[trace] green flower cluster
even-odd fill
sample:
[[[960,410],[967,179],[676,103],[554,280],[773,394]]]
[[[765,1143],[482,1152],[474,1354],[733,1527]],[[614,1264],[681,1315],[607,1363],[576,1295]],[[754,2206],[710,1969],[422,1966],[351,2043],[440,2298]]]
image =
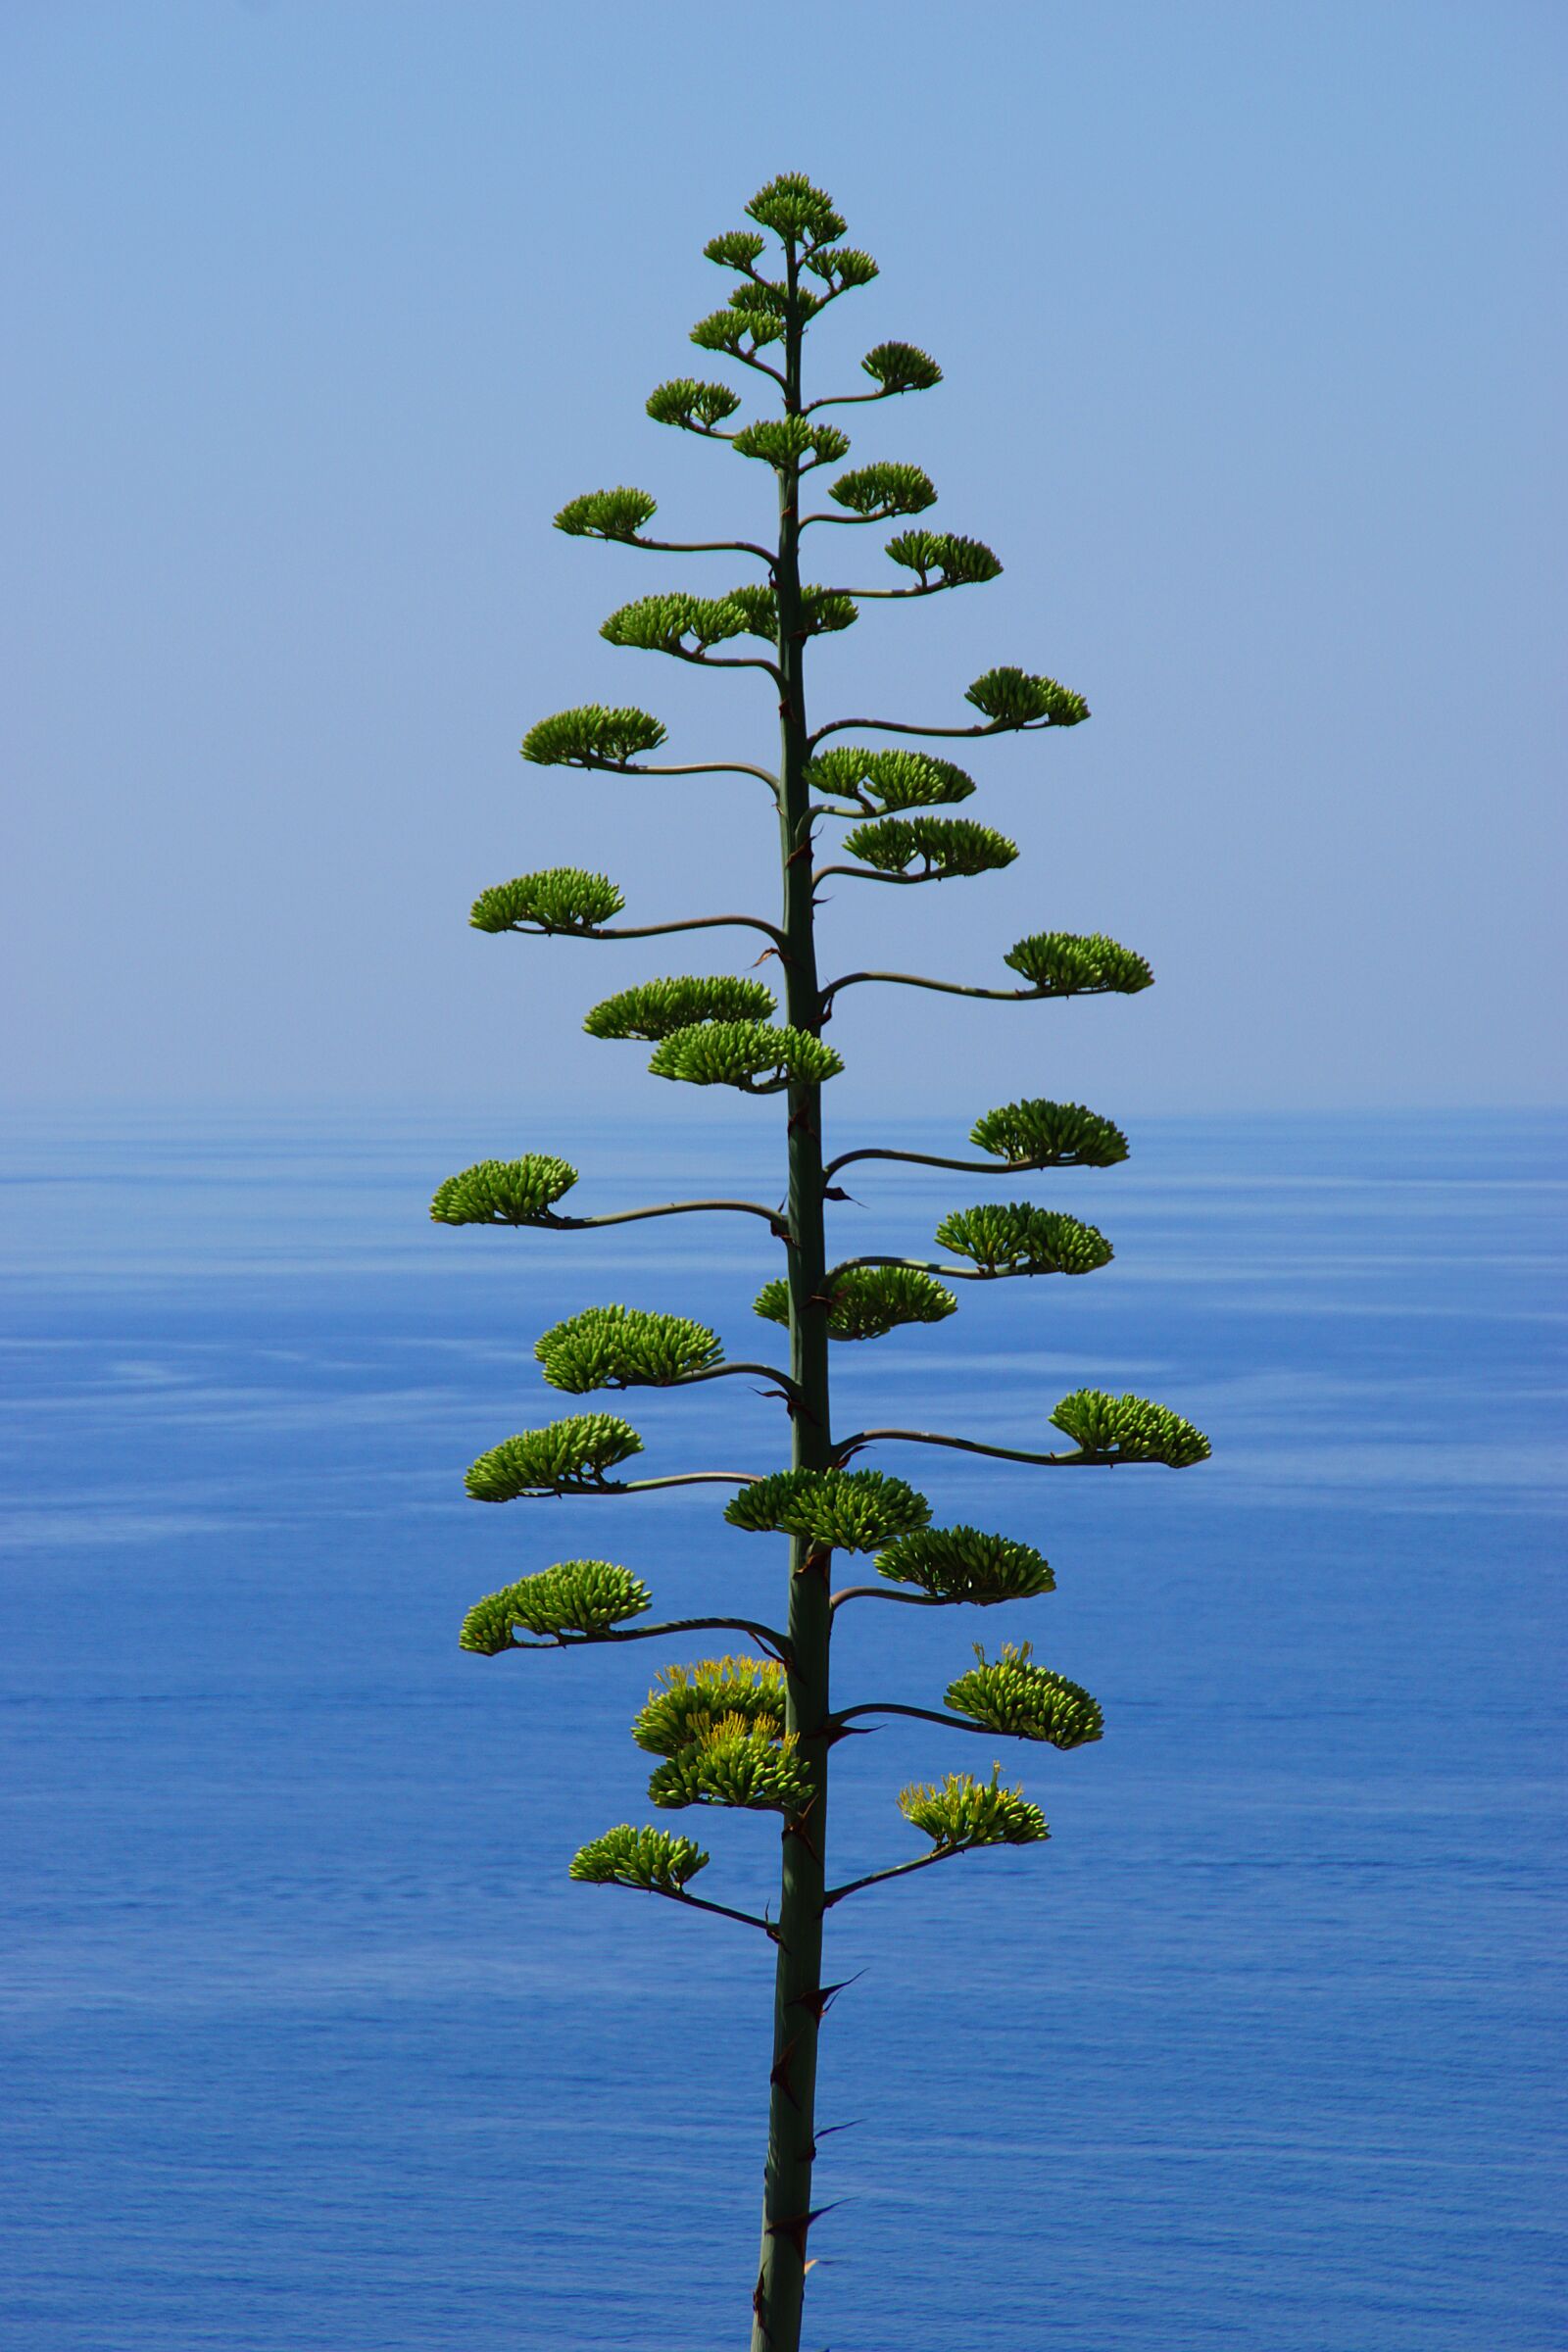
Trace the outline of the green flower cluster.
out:
[[[470,926],[492,934],[522,928],[566,934],[592,932],[624,907],[622,894],[605,875],[574,868],[555,868],[521,876],[482,891],[470,909]]]
[[[779,1092],[792,1083],[819,1083],[843,1071],[841,1058],[817,1038],[794,1027],[743,1020],[707,1023],[682,1028],[670,1034],[658,1047],[648,1065],[653,1074],[701,1086],[724,1084],[752,1094]]]
[[[460,1635],[460,1647],[490,1656],[512,1646],[513,1629],[518,1626],[545,1638],[570,1632],[590,1638],[647,1610],[652,1603],[648,1588],[626,1568],[600,1560],[562,1562],[482,1598],[466,1614]]]
[[[879,462],[848,471],[827,487],[827,496],[868,523],[921,513],[936,502],[937,490],[923,469],[910,464]]]
[[[796,466],[803,471],[813,469],[816,466],[838,464],[851,447],[848,437],[835,426],[812,423],[804,416],[792,415],[754,422],[733,436],[732,445],[736,453],[770,465],[781,470]]]
[[[746,270],[764,253],[765,238],[752,231],[722,232],[709,240],[703,248],[704,256],[721,267]]]
[[[939,1600],[986,1606],[1054,1591],[1054,1576],[1042,1553],[1020,1542],[960,1524],[947,1529],[927,1528],[902,1537],[878,1553],[875,1563],[878,1573],[891,1581],[914,1585]]]
[[[1210,1457],[1211,1447],[1207,1437],[1187,1420],[1162,1405],[1128,1393],[1118,1396],[1093,1390],[1081,1390],[1063,1398],[1051,1417],[1053,1424],[1077,1442],[1086,1460],[1098,1462],[1151,1462],[1181,1469]]]
[[[810,787],[855,804],[862,812],[873,815],[959,803],[972,796],[976,788],[972,778],[953,762],[921,753],[840,747],[817,755],[809,763],[808,780]]]
[[[1013,1167],[1028,1169],[1067,1166],[1106,1167],[1128,1157],[1126,1135],[1108,1120],[1077,1104],[1064,1104],[1041,1099],[1027,1099],[988,1111],[970,1130],[971,1143]]]
[[[1137,993],[1152,984],[1152,972],[1144,958],[1103,935],[1074,935],[1054,932],[1032,935],[1018,941],[1004,958],[1006,965],[1021,974],[1041,995],[1065,997],[1102,993]]]
[[[966,689],[965,700],[998,725],[1008,728],[1079,724],[1091,715],[1085,699],[1052,679],[1011,667],[1000,667],[983,674]]]
[[[719,352],[744,360],[760,349],[780,339],[784,333],[785,321],[767,312],[759,303],[748,309],[735,308],[714,313],[698,321],[690,331],[690,340],[704,350]]]
[[[946,1692],[946,1702],[954,1710],[1001,1734],[1052,1744],[1063,1751],[1101,1739],[1104,1721],[1099,1703],[1081,1686],[1031,1662],[1031,1644],[1016,1645],[1004,1644],[998,1660],[988,1661],[982,1648],[975,1644],[976,1666],[955,1680]]]
[[[655,1829],[618,1825],[579,1849],[569,1866],[568,1875],[574,1880],[594,1884],[617,1885],[641,1890],[674,1894],[707,1865],[710,1856],[692,1839]]]
[[[465,1475],[465,1485],[471,1497],[491,1503],[522,1497],[603,1491],[607,1483],[603,1472],[642,1451],[642,1441],[624,1420],[611,1414],[574,1415],[536,1431],[514,1435],[479,1456]]]
[[[781,173],[763,187],[746,206],[747,215],[787,244],[808,245],[813,248],[825,247],[845,234],[846,224],[824,192],[816,188],[803,173]]]
[[[1097,1229],[1062,1212],[1050,1211],[1029,1203],[986,1204],[952,1213],[939,1225],[935,1238],[940,1245],[974,1261],[981,1271],[992,1276],[1054,1273],[1081,1275],[1104,1265],[1114,1255],[1110,1245]]]
[[[682,593],[669,593],[642,598],[617,609],[601,624],[600,635],[614,646],[688,656],[712,645],[753,631],[750,617],[740,599],[727,597],[709,599]]]
[[[827,1277],[828,1338],[839,1341],[861,1341],[881,1337],[901,1325],[938,1322],[956,1310],[956,1297],[930,1275],[908,1268],[841,1267]],[[755,1313],[786,1328],[789,1320],[788,1280],[779,1276],[765,1285],[754,1303]]]
[[[534,1353],[549,1384],[561,1390],[577,1395],[606,1387],[665,1386],[721,1363],[724,1352],[714,1333],[689,1318],[610,1305],[588,1308],[551,1328],[535,1343]]]
[[[1001,575],[1004,567],[994,552],[976,539],[952,534],[918,530],[901,534],[888,542],[884,551],[891,560],[916,572],[922,586],[952,587],[989,582]]]
[[[568,502],[554,518],[555,527],[569,535],[587,536],[609,541],[631,541],[657,512],[657,500],[641,489],[621,486],[581,495]]]
[[[856,827],[844,837],[844,850],[877,871],[898,874],[919,864],[917,879],[966,877],[1005,867],[1018,857],[1017,845],[995,830],[966,819],[918,816],[907,817],[885,816]]]
[[[942,381],[942,369],[928,355],[907,343],[889,341],[878,345],[864,356],[860,365],[887,395],[932,388]]]
[[[811,1788],[792,1733],[777,1737],[738,1716],[719,1719],[709,1736],[686,1746],[654,1770],[649,1782],[649,1798],[662,1808],[677,1809],[701,1802],[744,1809],[798,1811],[809,1801]]]
[[[529,1154],[514,1161],[485,1160],[444,1180],[433,1196],[429,1212],[432,1220],[453,1226],[474,1224],[523,1225],[552,1222],[549,1210],[577,1182],[577,1170],[564,1160],[550,1154]]]
[[[773,993],[761,982],[742,977],[679,977],[656,979],[620,992],[593,1007],[584,1019],[584,1031],[598,1039],[660,1041],[680,1029],[711,1021],[767,1021],[777,1009]]]
[[[654,420],[674,427],[710,435],[721,421],[734,414],[741,406],[740,395],[727,385],[691,379],[674,379],[657,387],[646,402],[646,414]]]
[[[834,246],[813,252],[805,258],[804,267],[828,283],[834,294],[871,282],[880,272],[873,258],[859,249]]]
[[[729,1524],[753,1532],[781,1532],[822,1546],[859,1552],[874,1552],[897,1537],[926,1525],[931,1515],[928,1501],[900,1479],[876,1471],[796,1470],[775,1473],[744,1487],[724,1510]]]
[[[637,755],[656,750],[664,742],[666,731],[660,720],[637,708],[589,706],[568,710],[538,721],[522,740],[521,756],[532,763],[576,765],[586,767],[622,767]]]
[[[1024,1798],[1021,1788],[1002,1788],[998,1765],[990,1783],[978,1782],[967,1774],[951,1774],[939,1785],[912,1784],[901,1791],[898,1801],[902,1814],[943,1850],[1001,1843],[1017,1844],[1039,1841],[1049,1837],[1049,1828],[1039,1808]]]
[[[751,1729],[763,1728],[776,1740],[785,1730],[786,1690],[784,1670],[776,1661],[742,1655],[701,1660],[690,1666],[672,1665],[662,1670],[632,1727],[632,1738],[647,1751],[667,1757],[708,1737],[720,1719],[739,1718]]]

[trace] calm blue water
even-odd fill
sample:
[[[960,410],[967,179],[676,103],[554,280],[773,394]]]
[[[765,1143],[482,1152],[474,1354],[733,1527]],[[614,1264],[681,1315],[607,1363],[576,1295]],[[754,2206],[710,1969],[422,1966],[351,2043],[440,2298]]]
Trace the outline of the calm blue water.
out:
[[[757,1353],[749,1297],[771,1263],[761,1226],[696,1218],[583,1237],[437,1232],[423,1217],[434,1180],[483,1152],[564,1147],[599,1205],[768,1181],[772,1106],[751,1120],[637,1135],[516,1133],[505,1123],[78,1122],[24,1131],[6,1187],[7,1547],[0,1658],[11,1906],[3,1977],[6,2340],[31,2352],[717,2352],[746,2342],[767,2059],[768,1951],[744,1930],[564,1879],[581,1838],[648,1809],[624,1723],[665,1649],[476,1661],[454,1646],[466,1602],[526,1568],[587,1551],[635,1564],[666,1612],[778,1601],[775,1545],[723,1528],[714,1491],[483,1510],[463,1497],[460,1472],[481,1446],[559,1410],[529,1355],[538,1329],[596,1298],[694,1311]],[[935,1701],[974,1637],[1020,1637],[1103,1699],[1108,1738],[1070,1757],[998,1743],[1054,1825],[1049,1848],[969,1858],[838,1910],[833,1974],[865,1972],[833,2011],[825,2046],[825,2151],[809,2342],[841,2352],[1032,2352],[1059,2342],[1152,2352],[1556,2352],[1568,2339],[1561,2293],[1560,1924],[1563,1121],[1480,1118],[1146,1125],[1128,1167],[1031,1188],[1105,1226],[1119,1258],[1094,1279],[966,1290],[957,1319],[837,1355],[847,1426],[877,1416],[1038,1444],[1055,1396],[1083,1382],[1160,1396],[1212,1432],[1209,1467],[1071,1478],[890,1447],[939,1509],[1037,1541],[1057,1566],[1056,1594],[1005,1612],[846,1611],[840,1692]],[[915,1849],[890,1799],[909,1776],[990,1763],[979,1742],[913,1724],[851,1745],[833,1801],[842,1876]],[[737,1382],[630,1403],[655,1471],[777,1459],[777,1410]],[[845,1249],[925,1244],[939,1209],[986,1196],[982,1179],[862,1169]],[[775,1842],[762,1822],[710,1816],[709,1893],[762,1901]]]

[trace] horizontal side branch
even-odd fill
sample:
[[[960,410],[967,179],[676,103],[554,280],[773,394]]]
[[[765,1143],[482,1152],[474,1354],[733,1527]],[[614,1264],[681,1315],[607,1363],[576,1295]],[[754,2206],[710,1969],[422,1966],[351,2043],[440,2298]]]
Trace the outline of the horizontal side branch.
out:
[[[802,1391],[789,1375],[772,1366],[745,1361],[724,1363],[662,1384],[645,1384],[680,1389],[730,1376],[760,1376],[777,1383],[779,1395],[794,1408],[802,1403]]]
[[[974,878],[951,871],[932,871],[914,874],[891,873],[857,865],[831,865],[818,869],[813,875],[813,886],[834,875],[881,883],[907,886],[957,878]]]
[[[757,557],[771,568],[777,564],[776,553],[755,543],[743,542],[702,542],[690,543],[668,542],[634,534],[606,540],[608,544],[624,544],[651,551],[679,553],[719,552],[746,553]]]
[[[829,1730],[846,1725],[854,1718],[869,1714],[901,1716],[926,1721],[971,1733],[999,1737],[1023,1737],[1027,1735],[1009,1733],[949,1713],[894,1702],[868,1702],[836,1712],[829,1720]]]
[[[711,1471],[668,1475],[657,1478],[627,1481],[597,1480],[564,1484],[552,1487],[539,1486],[519,1491],[516,1499],[554,1499],[612,1496],[704,1483],[717,1483],[743,1487],[760,1481],[761,1474]]]
[[[564,927],[519,921],[506,926],[510,931],[522,935],[591,940],[626,940],[697,931],[716,927],[741,927],[760,931],[771,940],[783,957],[788,951],[784,931],[763,918],[730,914],[680,919],[652,925]]]
[[[867,1598],[922,1607],[940,1607],[956,1605],[954,1600],[935,1594],[894,1590],[885,1585],[842,1588],[830,1597],[830,1610],[836,1611],[844,1602],[858,1598]]]
[[[903,1442],[933,1446],[1036,1466],[1111,1466],[1110,1457],[1086,1454],[1080,1450],[1069,1453],[1041,1453],[993,1446],[941,1433],[920,1432],[898,1429],[874,1429],[860,1432],[837,1445],[835,1451],[841,1461],[868,1445],[881,1442]],[[940,1267],[945,1278],[951,1278],[955,1270]]]
[[[683,1889],[656,1886],[647,1890],[689,1907],[733,1920],[760,1930],[773,1941],[778,1941],[778,1929],[768,1920],[732,1907],[690,1895]]]
[[[1006,1268],[992,1270],[983,1268],[955,1266],[944,1261],[929,1261],[889,1254],[869,1254],[841,1261],[837,1271],[853,1267],[897,1267],[938,1276],[944,1281],[954,1280],[986,1282],[1019,1277],[1032,1271],[1028,1268]]]
[[[544,1212],[534,1223],[552,1230],[583,1230],[686,1213],[710,1212],[747,1213],[766,1221],[777,1238],[789,1241],[789,1230],[780,1212],[758,1203],[743,1200],[711,1200],[658,1204],[625,1211],[583,1217],[563,1216],[553,1212]]]
[[[514,1641],[509,1645],[515,1649],[566,1649],[647,1640],[705,1630],[743,1632],[758,1642],[783,1662],[789,1656],[788,1637],[775,1629],[757,1622],[721,1616],[703,1616],[624,1628],[610,1628],[588,1632],[565,1632],[551,1640]]]
[[[1054,994],[1067,995],[1066,991],[1054,992],[1045,988],[1005,990],[953,983],[927,976],[870,970],[846,975],[828,985],[821,993],[824,1005],[830,1005],[834,995],[849,986],[870,982],[901,985],[958,996],[1006,1003],[1036,1001]]]
[[[974,1844],[987,1841],[973,1841],[964,1843],[938,1847],[909,1861],[866,1875],[829,1891],[824,1895],[823,1910],[829,1909],[848,1896],[868,1886],[901,1878],[974,1849]]]
[[[1004,1163],[993,1160],[966,1160],[909,1152],[892,1148],[861,1148],[841,1154],[823,1167],[824,1182],[852,1162],[877,1159],[926,1165],[958,1172],[996,1175],[1012,1175],[1034,1172],[1027,1163]]]
[[[1028,720],[994,720],[984,724],[958,727],[914,724],[860,717],[854,717],[826,723],[809,738],[810,749],[830,734],[847,730],[883,732],[930,737],[976,738],[1043,730],[1059,723],[1050,717]]]
[[[624,765],[613,771],[625,774],[669,777],[714,773],[730,773],[752,776],[765,783],[776,796],[778,788],[777,778],[772,772],[753,764],[729,761],[659,764],[658,766]]]
[[[655,647],[632,649],[657,651],[694,665],[711,668],[722,667],[733,669],[750,668],[765,671],[777,683],[782,684],[782,674],[777,664],[760,657],[723,657],[710,655],[703,651],[689,650],[673,643]]]

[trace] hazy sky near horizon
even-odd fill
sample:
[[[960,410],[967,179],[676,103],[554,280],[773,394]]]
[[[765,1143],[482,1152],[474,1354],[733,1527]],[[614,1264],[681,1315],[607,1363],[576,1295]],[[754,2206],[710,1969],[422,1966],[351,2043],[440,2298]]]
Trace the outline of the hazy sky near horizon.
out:
[[[1007,874],[914,892],[843,883],[827,912],[829,970],[871,962],[1003,984],[1002,952],[1025,930],[1106,930],[1151,956],[1160,985],[1139,999],[1010,1008],[863,988],[846,998],[833,1040],[883,1103],[910,1111],[1050,1093],[1110,1111],[1557,1102],[1562,916],[1563,119],[1568,18],[1553,5],[1326,0],[1320,5],[803,5],[715,17],[598,0],[568,10],[432,0],[13,0],[0,30],[8,202],[8,768],[14,805],[4,945],[14,968],[8,1088],[59,1102],[620,1100],[630,1115],[676,1106],[629,1049],[579,1037],[587,1004],[657,971],[734,968],[732,951],[488,939],[466,925],[483,884],[558,861],[610,870],[639,920],[773,904],[775,836],[763,792],[744,779],[603,783],[519,762],[523,728],[566,704],[634,701],[665,717],[676,757],[767,759],[774,724],[761,679],[710,679],[596,637],[607,611],[662,585],[721,589],[745,564],[602,549],[550,530],[566,497],[607,482],[646,485],[673,537],[763,530],[772,477],[644,417],[656,381],[728,371],[685,338],[728,287],[699,249],[777,169],[807,169],[884,270],[809,338],[814,384],[854,389],[861,351],[891,335],[930,349],[948,376],[937,393],[845,414],[856,456],[915,459],[943,493],[932,521],[995,545],[1004,579],[902,613],[876,605],[815,660],[812,720],[849,712],[962,723],[962,687],[994,662],[1047,670],[1085,692],[1096,715],[1073,733],[974,748],[978,813],[1022,845]],[[873,585],[892,575],[870,534],[818,532],[820,577]]]

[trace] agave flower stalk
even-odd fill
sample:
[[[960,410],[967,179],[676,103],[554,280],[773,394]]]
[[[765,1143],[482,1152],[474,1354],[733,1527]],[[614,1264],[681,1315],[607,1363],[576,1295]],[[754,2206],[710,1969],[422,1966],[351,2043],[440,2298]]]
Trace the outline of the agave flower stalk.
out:
[[[823,1034],[843,990],[872,983],[1012,1003],[1141,992],[1152,978],[1142,956],[1100,934],[1038,931],[1005,953],[1011,988],[906,972],[818,969],[818,888],[826,876],[909,888],[976,878],[1013,862],[1019,845],[969,817],[932,813],[972,800],[977,782],[946,756],[859,738],[978,739],[1074,728],[1090,715],[1081,696],[1044,673],[999,665],[966,689],[972,719],[831,718],[812,729],[807,687],[811,640],[855,626],[862,602],[931,596],[995,580],[1003,565],[979,540],[918,526],[885,541],[896,584],[849,586],[808,579],[802,550],[927,513],[937,490],[918,466],[875,460],[842,471],[850,437],[824,415],[932,389],[942,370],[915,346],[884,341],[863,357],[861,389],[807,394],[804,346],[812,321],[877,273],[823,192],[787,173],[752,199],[748,227],[713,238],[704,251],[737,282],[691,338],[761,386],[767,412],[744,421],[733,384],[681,377],[658,386],[646,405],[656,422],[713,441],[774,476],[777,513],[768,537],[686,541],[649,536],[656,499],[628,485],[574,496],[555,518],[564,534],[669,555],[732,555],[762,570],[718,596],[672,588],[619,607],[602,628],[607,642],[698,666],[752,671],[779,715],[776,761],[658,761],[665,727],[636,706],[589,706],[540,719],[521,745],[530,763],[645,777],[730,773],[765,786],[778,816],[778,913],[708,913],[624,923],[621,888],[594,868],[556,868],[486,887],[469,917],[479,931],[602,941],[735,930],[764,937],[771,976],[657,976],[606,999],[586,1018],[591,1037],[652,1045],[651,1072],[666,1081],[779,1098],[783,1204],[714,1197],[594,1215],[562,1207],[578,1170],[549,1149],[476,1164],[440,1184],[430,1213],[441,1224],[566,1231],[679,1214],[760,1218],[781,1253],[754,1311],[788,1337],[787,1362],[729,1357],[718,1334],[692,1319],[593,1302],[540,1336],[535,1351],[545,1383],[570,1396],[758,1377],[783,1409],[787,1460],[625,1477],[643,1440],[617,1413],[588,1409],[493,1443],[466,1474],[469,1494],[488,1503],[707,1484],[729,1487],[729,1524],[786,1544],[779,1609],[659,1621],[642,1578],[607,1559],[554,1561],[474,1604],[460,1638],[477,1655],[724,1632],[752,1647],[662,1669],[632,1735],[657,1759],[648,1795],[662,1810],[713,1804],[775,1816],[780,1833],[778,1895],[760,1915],[690,1891],[710,1858],[695,1839],[623,1823],[585,1842],[569,1866],[577,1881],[648,1893],[759,1930],[774,1952],[774,2026],[761,2236],[751,2313],[752,2352],[799,2352],[813,2205],[817,2047],[831,1993],[822,1963],[825,1921],[849,1896],[983,1847],[1043,1841],[1047,1820],[1022,1790],[958,1771],[904,1790],[899,1809],[926,1848],[836,1886],[829,1876],[831,1766],[840,1742],[890,1716],[1068,1751],[1102,1736],[1099,1701],[1018,1643],[956,1676],[936,1706],[900,1698],[835,1704],[829,1671],[837,1612],[866,1598],[931,1608],[1021,1602],[1054,1589],[1050,1562],[1027,1542],[966,1525],[935,1526],[928,1497],[892,1471],[859,1465],[870,1447],[919,1446],[1044,1467],[1191,1466],[1209,1452],[1202,1433],[1163,1404],[1087,1387],[1058,1401],[1047,1417],[1063,1442],[1025,1450],[956,1433],[872,1427],[845,1435],[832,1422],[830,1351],[956,1313],[954,1283],[1091,1274],[1112,1257],[1098,1227],[1028,1199],[954,1209],[935,1230],[936,1261],[871,1250],[834,1261],[825,1229],[845,1167],[871,1158],[1008,1177],[1113,1166],[1128,1155],[1121,1129],[1084,1105],[1024,1099],[982,1113],[967,1138],[975,1158],[860,1144],[825,1156],[823,1097],[845,1065]],[[833,1585],[839,1552],[868,1557],[876,1580]],[[840,857],[818,859],[819,829],[847,821]]]

